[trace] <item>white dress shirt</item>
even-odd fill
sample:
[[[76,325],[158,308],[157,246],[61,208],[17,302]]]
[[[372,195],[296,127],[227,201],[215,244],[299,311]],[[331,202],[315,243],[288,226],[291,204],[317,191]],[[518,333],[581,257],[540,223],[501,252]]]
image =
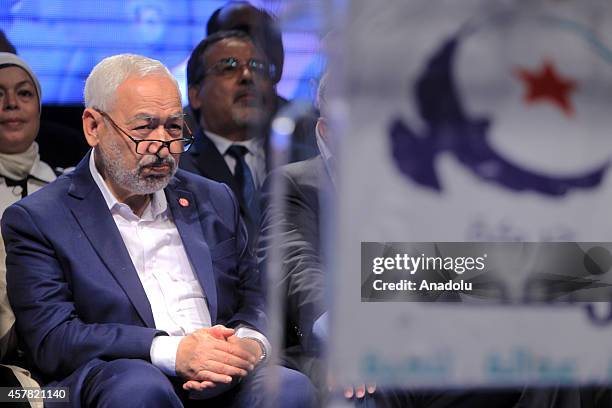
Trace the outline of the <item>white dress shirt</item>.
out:
[[[160,190],[152,194],[150,202],[145,209],[141,217],[134,214],[128,205],[118,202],[107,186],[95,166],[94,158],[95,148],[90,157],[89,165],[90,171],[105,200],[124,242],[150,304],[156,328],[164,331],[170,335],[154,337],[150,353],[152,363],[168,375],[175,375],[176,354],[180,342],[184,336],[202,328],[211,326],[211,318],[206,298],[187,255],[169,209],[164,191]],[[237,337],[249,337],[258,339],[263,343],[269,356],[270,345],[268,341],[261,333],[246,327],[240,327],[236,332]]]
[[[235,142],[206,130],[205,133],[211,140],[224,159],[232,174],[235,174],[236,160],[233,156],[227,153],[228,149],[233,145],[237,145],[244,146],[248,151],[245,155],[245,161],[249,167],[253,176],[256,189],[261,187],[266,176],[266,159],[265,155],[264,142],[263,138],[253,138],[243,141]]]

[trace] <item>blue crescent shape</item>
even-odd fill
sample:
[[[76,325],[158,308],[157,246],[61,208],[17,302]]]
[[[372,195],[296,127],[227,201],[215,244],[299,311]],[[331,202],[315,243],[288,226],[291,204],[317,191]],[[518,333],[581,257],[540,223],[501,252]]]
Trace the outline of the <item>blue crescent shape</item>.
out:
[[[389,130],[391,141],[393,160],[404,175],[420,185],[439,191],[443,189],[434,165],[436,155],[443,151],[452,152],[459,162],[480,179],[514,191],[531,191],[550,196],[563,196],[571,190],[580,188],[587,189],[594,188],[600,184],[609,166],[609,162],[584,174],[567,177],[554,177],[537,173],[522,168],[506,159],[491,148],[486,139],[490,121],[488,118],[471,118],[465,113],[460,100],[452,73],[452,66],[459,41],[457,35],[448,40],[430,60],[425,70],[416,83],[415,96],[420,114],[426,125],[423,134],[417,134],[399,118],[392,120]]]

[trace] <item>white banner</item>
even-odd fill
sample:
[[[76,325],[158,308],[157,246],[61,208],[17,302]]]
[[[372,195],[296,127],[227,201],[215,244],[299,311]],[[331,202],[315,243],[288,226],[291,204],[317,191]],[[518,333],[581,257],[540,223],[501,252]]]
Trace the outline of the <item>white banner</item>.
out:
[[[582,306],[473,307],[460,303],[362,303],[360,297],[360,242],[521,241],[612,241],[612,29],[612,4],[605,1],[582,1],[396,0],[384,2],[352,2],[345,55],[345,93],[339,97],[346,109],[340,153],[338,235],[334,299],[332,365],[335,375],[343,382],[373,381],[425,387],[612,382],[612,326],[593,325]],[[593,280],[612,280],[612,271],[594,276]]]

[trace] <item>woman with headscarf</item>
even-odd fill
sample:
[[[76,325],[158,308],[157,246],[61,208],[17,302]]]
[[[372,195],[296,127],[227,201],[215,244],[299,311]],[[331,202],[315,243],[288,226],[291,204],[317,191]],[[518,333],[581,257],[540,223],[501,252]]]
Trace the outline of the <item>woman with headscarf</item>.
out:
[[[0,52],[0,215],[13,203],[41,188],[57,177],[50,167],[39,159],[38,144],[34,141],[39,131],[41,108],[41,90],[39,82],[29,65],[15,54]],[[0,363],[9,364],[14,360],[17,352],[16,348],[15,319],[9,304],[6,291],[6,276],[4,243],[0,241]],[[22,386],[37,386],[27,371],[14,366],[0,365],[0,382],[9,385],[17,380]]]

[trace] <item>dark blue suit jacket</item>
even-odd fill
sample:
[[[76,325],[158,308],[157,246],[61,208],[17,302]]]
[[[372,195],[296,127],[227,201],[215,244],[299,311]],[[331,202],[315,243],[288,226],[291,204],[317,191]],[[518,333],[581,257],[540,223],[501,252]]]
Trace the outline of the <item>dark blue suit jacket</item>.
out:
[[[235,178],[232,174],[224,159],[211,139],[199,128],[195,135],[195,142],[191,149],[181,157],[180,166],[181,169],[194,173],[218,182],[224,183],[230,187],[238,201],[241,215],[247,227],[249,238],[254,242],[258,229],[259,219],[252,219],[247,208],[246,202],[242,192]],[[268,149],[266,144],[266,160],[268,160]],[[266,168],[270,168],[267,163]]]
[[[53,381],[79,388],[89,369],[101,361],[122,358],[137,358],[149,360],[152,338],[163,333],[155,329],[151,307],[123,241],[103,197],[89,171],[89,153],[74,171],[15,204],[5,211],[2,221],[2,230],[7,252],[7,278],[9,299],[16,316],[18,332],[35,366],[44,376],[44,381]],[[233,326],[244,324],[263,332],[265,321],[259,276],[252,253],[248,250],[246,230],[240,218],[236,201],[228,186],[179,170],[165,190],[169,207],[190,261],[208,301],[212,323]],[[186,198],[190,204],[184,208],[177,202],[181,198]]]

